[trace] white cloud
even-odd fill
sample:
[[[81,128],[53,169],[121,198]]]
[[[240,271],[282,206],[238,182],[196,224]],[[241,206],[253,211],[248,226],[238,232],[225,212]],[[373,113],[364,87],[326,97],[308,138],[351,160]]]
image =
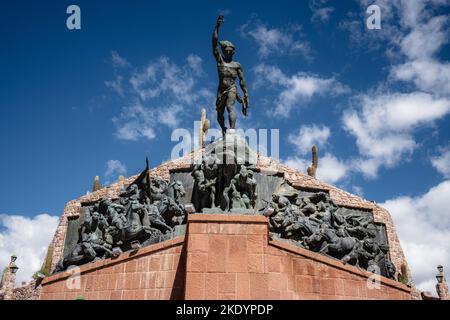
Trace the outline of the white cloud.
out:
[[[304,155],[311,151],[312,146],[315,144],[319,148],[327,143],[330,133],[330,129],[327,127],[322,125],[320,126],[314,124],[309,126],[307,125],[300,127],[296,133],[288,135],[288,140],[291,144],[295,145],[298,153]]]
[[[130,82],[134,90],[143,102],[164,95],[170,95],[178,101],[190,104],[199,98],[193,89],[196,84],[196,79],[191,68],[194,64],[198,67],[201,62],[200,58],[197,59],[193,54],[188,57],[188,65],[183,68],[173,63],[166,57],[162,57],[155,61],[150,63],[144,70],[137,72],[131,77]]]
[[[187,56],[185,65],[178,65],[171,62],[169,58],[163,57],[149,63],[146,67],[134,72],[129,78],[127,90],[123,89],[122,81],[109,82],[107,85],[117,91],[122,92],[122,96],[132,103],[122,108],[121,113],[113,118],[116,129],[115,136],[120,139],[134,141],[141,139],[151,140],[155,138],[159,129],[165,127],[174,128],[178,126],[183,117],[188,117],[193,114],[188,109],[198,109],[200,104],[211,105],[214,98],[213,92],[199,85],[199,80],[204,74],[202,67],[202,60],[198,55],[191,54]]]
[[[203,74],[202,61],[202,59],[198,56],[194,54],[190,54],[189,56],[188,54],[187,61],[188,65],[192,71],[195,75],[199,76]]]
[[[300,39],[302,35],[301,32],[301,27],[298,25],[292,25],[282,28],[270,28],[255,17],[253,17],[248,23],[243,25],[240,29],[242,36],[246,38],[250,38],[256,42],[259,48],[258,51],[259,58],[266,58],[271,55],[276,54],[288,54],[293,55],[298,54],[302,55],[307,59],[311,59],[310,45],[307,41]]]
[[[448,41],[447,36],[447,30],[443,29],[446,27],[448,16],[438,16],[432,18],[423,24],[420,18],[416,18],[416,20],[411,31],[400,41],[400,49],[410,60],[419,59],[424,59],[432,57],[441,47],[444,44]]]
[[[158,110],[158,120],[162,123],[166,125],[171,128],[176,128],[180,121],[180,118],[177,116],[183,111],[183,107],[180,105],[173,105],[166,108]]]
[[[387,56],[393,60],[390,72],[390,79],[412,83],[421,91],[443,95],[450,95],[450,67],[448,61],[441,61],[437,55],[442,48],[449,40],[449,14],[436,15],[437,9],[450,5],[449,0],[359,0],[363,13],[369,5],[375,4],[381,7],[382,19],[382,29],[375,32],[367,32],[364,21],[360,15],[350,15],[350,19],[341,23],[341,27],[349,31],[352,40],[358,44],[367,44],[369,48],[382,49],[386,51]]]
[[[431,59],[426,59],[422,60],[416,60],[407,62],[403,64],[392,67],[391,72],[391,77],[407,82],[413,82],[416,87],[424,91],[432,93],[450,95],[450,63],[441,63]]]
[[[293,168],[301,172],[307,173],[306,172],[306,171],[309,165],[311,165],[311,160],[308,160],[304,158],[297,157],[293,156],[295,157],[290,157],[283,161],[286,166]]]
[[[126,59],[119,55],[116,51],[112,51],[111,54],[111,62],[114,68],[116,69],[121,68],[125,68],[130,66],[130,64]]]
[[[354,136],[359,150],[360,158],[354,159],[355,168],[363,173],[366,177],[376,178],[380,167],[392,168],[403,160],[408,160],[420,143],[414,135],[418,127],[431,126],[450,113],[450,64],[444,61],[440,61],[437,54],[444,44],[448,42],[448,15],[435,16],[436,9],[442,6],[448,6],[450,2],[443,0],[360,0],[361,8],[365,10],[370,5],[375,4],[381,7],[382,19],[382,29],[375,32],[367,32],[360,15],[350,15],[350,19],[344,22],[344,27],[350,30],[352,38],[358,42],[368,44],[369,48],[384,48],[388,57],[392,60],[387,81],[381,83],[380,88],[393,87],[394,81],[408,82],[417,88],[408,93],[392,93],[382,89],[356,97],[359,104],[358,110],[352,109],[346,110],[343,117],[344,128]],[[435,159],[434,164],[440,163]]]
[[[317,171],[317,179],[333,184],[342,181],[347,175],[349,168],[345,163],[337,158],[331,154],[326,153],[325,156],[319,158],[319,163]]]
[[[118,94],[119,96],[124,97],[124,89],[122,84],[123,78],[123,77],[119,75],[113,80],[109,81],[105,81],[105,85],[110,88]]]
[[[418,13],[411,14],[415,19],[415,23],[411,23],[412,28],[410,32],[403,37],[399,44],[400,50],[406,57],[406,62],[402,64],[393,66],[391,70],[391,78],[403,81],[413,82],[418,89],[433,93],[440,94],[450,95],[450,64],[447,62],[443,62],[436,58],[437,53],[448,40],[449,36],[448,27],[449,16],[443,15],[429,18],[426,11]]]
[[[123,108],[121,113],[118,117],[114,117],[113,120],[117,129],[115,134],[117,138],[124,140],[136,141],[142,138],[150,140],[155,138],[156,134],[154,129],[157,125],[157,119],[155,115],[155,110],[149,108],[145,108],[141,103],[137,103],[131,106]]]
[[[118,160],[108,160],[106,163],[106,167],[105,176],[107,180],[116,179],[120,175],[126,175],[127,170],[125,165],[123,164]],[[109,184],[109,181],[106,183]]]
[[[349,172],[349,168],[347,164],[340,160],[330,153],[327,153],[322,157],[319,156],[319,160],[317,172],[317,179],[328,183],[333,184],[343,181]],[[302,172],[306,172],[309,165],[311,165],[311,161],[301,157],[293,156],[284,161],[286,165]]]
[[[406,196],[388,200],[380,205],[389,210],[392,216],[415,283],[421,290],[435,292],[434,286],[436,282],[434,277],[436,273],[436,266],[440,264],[446,266],[450,266],[450,211],[446,210],[450,207],[450,181],[447,180],[432,188],[424,194],[416,197],[410,197]]]
[[[254,72],[257,79],[255,83],[255,88],[259,87],[266,84],[281,88],[281,90],[275,102],[276,107],[274,111],[271,111],[273,115],[281,117],[288,117],[292,109],[301,106],[305,104],[316,95],[337,95],[349,92],[349,89],[334,78],[322,78],[316,75],[299,72],[295,75],[289,76],[283,73],[278,67],[264,64],[259,64],[254,68]]]
[[[334,11],[334,7],[330,6],[326,6],[328,0],[310,0],[309,5],[310,8],[313,13],[312,18],[311,16],[311,21],[315,22],[319,21],[323,23],[327,22],[330,18],[333,11]]]
[[[357,99],[358,107],[346,111],[343,116],[344,129],[354,136],[361,156],[355,163],[366,176],[372,178],[376,177],[380,167],[392,168],[411,154],[417,146],[413,133],[418,127],[433,125],[436,120],[440,119],[450,113],[450,100],[442,98],[437,98],[429,94],[420,92],[413,92],[406,94],[384,94],[362,95]]]
[[[45,214],[41,214],[31,218],[25,216],[0,214],[0,272],[10,263],[10,256],[14,254],[18,256],[16,263],[19,268],[16,280],[16,285],[20,285],[22,281],[30,281],[33,274],[41,268],[48,247],[55,232],[59,219],[58,217]]]
[[[448,147],[444,149],[441,149],[441,153],[439,156],[433,157],[431,158],[431,162],[434,168],[446,178],[450,178],[450,147]]]
[[[295,133],[288,135],[288,142],[295,146],[295,151],[294,156],[289,157],[286,161],[284,161],[287,166],[294,168],[302,172],[307,172],[307,168],[311,165],[312,160],[311,149],[314,144],[318,147],[318,167],[316,175],[317,179],[332,184],[343,181],[346,178],[350,171],[350,167],[347,162],[340,160],[332,154],[323,150],[327,149],[329,140],[331,133],[329,127],[322,125],[313,124],[301,126]],[[309,155],[309,159],[307,159],[307,155]]]

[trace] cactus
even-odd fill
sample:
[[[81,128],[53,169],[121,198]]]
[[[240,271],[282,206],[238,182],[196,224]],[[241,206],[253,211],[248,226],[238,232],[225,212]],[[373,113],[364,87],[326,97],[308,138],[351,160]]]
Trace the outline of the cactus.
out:
[[[203,107],[201,110],[201,122],[199,136],[199,144],[200,148],[203,148],[205,146],[206,136],[207,132],[210,127],[210,123],[209,119],[206,118],[206,111]]]
[[[401,270],[399,274],[398,275],[398,281],[403,284],[408,285],[410,284],[410,280],[408,276],[408,272],[407,269],[406,264],[402,264],[401,266]]]
[[[7,270],[8,272],[8,267],[5,267],[2,274],[0,282],[0,287],[1,289],[4,285],[6,280]]]
[[[92,192],[93,190],[93,192],[103,189],[104,187],[105,186],[101,185],[99,176],[95,176],[93,186]]]
[[[308,175],[315,178],[318,166],[318,150],[316,145],[313,145],[312,150],[312,162],[311,166],[308,167],[307,171]]]
[[[53,244],[50,244],[47,250],[47,253],[44,261],[41,267],[41,268],[40,272],[46,276],[49,276],[51,273],[51,269],[53,258],[54,247]]]

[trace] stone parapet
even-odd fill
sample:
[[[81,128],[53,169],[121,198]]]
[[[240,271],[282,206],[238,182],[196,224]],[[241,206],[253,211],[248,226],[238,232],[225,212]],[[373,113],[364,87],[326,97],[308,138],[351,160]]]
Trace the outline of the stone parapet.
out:
[[[261,216],[210,215],[198,214],[189,216],[187,239],[186,289],[185,299],[309,299],[411,299],[411,288],[393,280],[378,276],[331,258],[298,247],[288,242],[268,239],[268,220]],[[372,279],[378,283],[372,283]]]
[[[80,296],[86,299],[114,299],[118,300],[137,299],[155,300],[160,299],[229,299],[234,300],[253,299],[411,299],[411,288],[400,283],[365,271],[331,258],[298,247],[286,241],[274,240],[269,239],[267,218],[258,215],[206,214],[189,214],[186,235],[136,250],[124,253],[114,259],[106,259],[84,265],[78,269],[79,280],[75,280],[71,270],[51,276],[43,280],[40,298],[46,300],[63,299],[70,300]],[[74,288],[73,281],[79,281],[78,287]]]
[[[107,259],[83,265],[74,273],[73,269],[43,279],[40,300],[72,300],[78,297],[90,300],[157,300],[182,299],[184,294],[184,286],[185,260],[183,250],[184,237],[179,237],[174,239],[122,254],[114,259]]]

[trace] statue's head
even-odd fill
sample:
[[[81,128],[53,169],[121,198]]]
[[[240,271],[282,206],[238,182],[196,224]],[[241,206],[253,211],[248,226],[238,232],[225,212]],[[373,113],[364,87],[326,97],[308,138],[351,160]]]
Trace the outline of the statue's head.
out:
[[[98,221],[100,217],[99,213],[97,211],[93,211],[95,212],[92,212],[91,216],[92,216],[93,221]]]
[[[247,178],[249,173],[248,172],[247,168],[244,166],[242,166],[240,170],[240,176],[243,178]]]
[[[235,51],[235,48],[233,44],[229,41],[221,41],[220,43],[222,51],[224,57],[226,62],[231,62]]]
[[[345,231],[344,228],[341,227],[337,230],[336,235],[340,237],[345,237],[346,233],[345,235]]]

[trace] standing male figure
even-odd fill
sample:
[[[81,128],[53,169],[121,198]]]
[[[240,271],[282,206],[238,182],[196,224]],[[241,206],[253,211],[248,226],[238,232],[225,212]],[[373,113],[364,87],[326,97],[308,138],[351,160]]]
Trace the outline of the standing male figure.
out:
[[[223,55],[219,54],[218,43],[219,45],[218,37],[219,29],[223,21],[223,16],[219,16],[216,23],[212,38],[213,52],[215,58],[217,62],[218,73],[219,77],[219,84],[217,94],[216,106],[218,122],[222,129],[223,134],[225,135],[226,131],[224,116],[225,107],[227,109],[229,117],[229,123],[230,129],[235,129],[236,117],[234,106],[236,100],[242,104],[242,111],[245,116],[247,116],[247,110],[249,106],[249,100],[247,88],[244,78],[243,70],[240,63],[232,60],[235,50],[234,45],[228,41],[220,41],[220,45],[222,50]],[[244,95],[243,100],[238,94],[235,81],[238,76],[240,81],[240,86]]]

